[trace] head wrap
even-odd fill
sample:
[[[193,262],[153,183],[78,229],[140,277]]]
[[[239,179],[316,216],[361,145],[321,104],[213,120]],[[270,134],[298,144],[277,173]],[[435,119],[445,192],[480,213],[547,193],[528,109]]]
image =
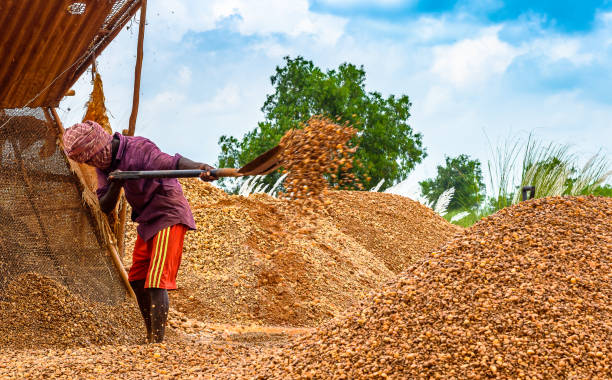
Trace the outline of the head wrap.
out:
[[[78,123],[67,129],[63,134],[64,150],[69,158],[80,163],[86,163],[101,169],[105,169],[110,166],[112,158],[112,136],[107,133],[98,123],[88,120],[82,123]]]

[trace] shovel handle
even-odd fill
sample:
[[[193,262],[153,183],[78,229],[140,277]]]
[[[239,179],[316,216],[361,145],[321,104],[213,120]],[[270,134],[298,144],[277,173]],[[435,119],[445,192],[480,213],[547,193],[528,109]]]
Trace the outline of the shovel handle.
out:
[[[245,175],[240,173],[239,173],[238,169],[230,168],[218,168],[210,171],[211,175],[219,178],[220,177],[239,177]]]
[[[125,180],[136,179],[159,178],[179,178],[198,177],[206,171],[198,169],[190,169],[188,170],[164,170],[142,171],[114,171],[109,174],[109,180]],[[237,169],[231,168],[218,168],[210,171],[212,176],[219,177],[237,177],[242,176]]]

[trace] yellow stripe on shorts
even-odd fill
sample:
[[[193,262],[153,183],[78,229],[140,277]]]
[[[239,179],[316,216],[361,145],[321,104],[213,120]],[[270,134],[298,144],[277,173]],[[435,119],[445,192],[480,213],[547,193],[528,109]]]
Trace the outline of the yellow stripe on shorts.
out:
[[[148,281],[149,287],[153,287],[153,286],[152,282],[154,277],[153,274],[157,265],[157,263],[159,260],[159,255],[158,255],[161,244],[160,242],[164,239],[163,238],[165,230],[162,230],[158,232],[156,239],[156,245],[155,250],[152,256],[152,262],[150,263],[149,276]]]
[[[156,287],[159,287],[160,285],[163,272],[163,267],[164,269],[166,255],[169,242],[170,227],[167,228],[165,243],[163,247],[162,254],[162,258],[159,264],[159,273],[156,282]]]

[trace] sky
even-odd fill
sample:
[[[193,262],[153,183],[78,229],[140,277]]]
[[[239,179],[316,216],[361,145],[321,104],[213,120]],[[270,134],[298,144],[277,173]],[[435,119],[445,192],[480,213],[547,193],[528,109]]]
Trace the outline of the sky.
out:
[[[282,65],[284,56],[302,56],[323,69],[333,69],[345,61],[365,67],[367,90],[389,95],[408,95],[412,101],[410,124],[414,131],[422,133],[428,156],[409,176],[405,192],[416,191],[418,181],[434,176],[444,157],[465,153],[481,161],[485,172],[492,148],[511,138],[525,138],[531,133],[545,141],[571,144],[574,151],[586,160],[600,149],[610,155],[612,146],[612,0],[503,1],[495,0],[386,0],[382,1],[348,0],[209,0],[150,0],[148,6],[140,102],[136,134],[150,138],[168,153],[180,153],[192,159],[215,164],[220,150],[217,141],[222,134],[240,137],[264,119],[260,108],[273,89],[269,80],[276,66]],[[98,58],[98,68],[102,76],[111,125],[119,131],[127,127],[131,109],[138,25],[138,14]],[[91,90],[90,75],[84,75],[74,87],[78,94],[61,102],[59,115],[67,126],[83,118],[85,103]]]

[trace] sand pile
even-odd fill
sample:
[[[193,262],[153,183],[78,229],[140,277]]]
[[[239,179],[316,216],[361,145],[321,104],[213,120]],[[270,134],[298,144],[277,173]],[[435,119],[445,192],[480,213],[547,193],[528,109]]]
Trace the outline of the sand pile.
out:
[[[291,326],[315,326],[351,306],[359,298],[394,276],[387,263],[391,261],[396,269],[400,262],[409,262],[412,255],[420,255],[439,247],[457,229],[423,206],[404,198],[384,194],[341,192],[332,195],[330,209],[338,208],[331,217],[305,218],[292,202],[261,195],[247,197],[231,196],[212,186],[197,180],[182,181],[185,193],[190,202],[199,230],[186,235],[183,261],[178,280],[180,290],[171,293],[173,306],[190,317],[209,322],[231,322]],[[382,213],[371,219],[372,210],[362,206],[376,203],[377,196],[381,202],[391,202]],[[393,255],[389,252],[398,246],[411,248],[402,253]],[[362,221],[371,227],[360,230],[354,224]],[[126,262],[131,255],[131,246],[127,247]],[[349,209],[352,202],[363,204]],[[343,212],[351,213],[351,217],[343,218]],[[381,240],[383,244],[375,245],[375,239]],[[367,237],[359,236],[362,232],[367,232]],[[368,241],[373,241],[368,247],[363,244]]]
[[[74,346],[85,346],[93,344],[128,344],[142,341],[144,334],[141,319],[136,307],[128,303],[114,306],[86,301],[72,294],[63,286],[55,281],[37,274],[24,274],[13,280],[3,292],[0,301],[0,348],[42,348],[47,347],[62,348]]]
[[[391,285],[372,295],[357,308],[270,358],[248,364],[245,375],[263,378],[367,378],[480,378],[492,376],[507,378],[610,378],[612,371],[612,222],[612,199],[589,197],[555,197],[524,202],[506,209],[478,223],[443,249],[411,267]]]
[[[340,231],[356,240],[359,244],[382,260],[391,271],[398,273],[404,270],[412,263],[439,246],[464,228],[449,223],[432,210],[413,200],[397,195],[384,193],[340,191],[328,193],[326,200],[330,201],[333,206],[328,208],[328,213],[335,225]]]
[[[308,220],[299,220],[295,211],[287,202],[260,195],[254,199],[229,195],[225,200],[193,210],[199,228],[197,232],[188,234],[185,241],[184,259],[179,278],[181,290],[173,299],[177,309],[202,320],[218,322],[254,322],[272,325],[314,325],[337,314],[381,282],[391,278],[392,274],[379,259],[359,245],[355,240],[341,233],[329,221],[323,220],[314,225]]]

